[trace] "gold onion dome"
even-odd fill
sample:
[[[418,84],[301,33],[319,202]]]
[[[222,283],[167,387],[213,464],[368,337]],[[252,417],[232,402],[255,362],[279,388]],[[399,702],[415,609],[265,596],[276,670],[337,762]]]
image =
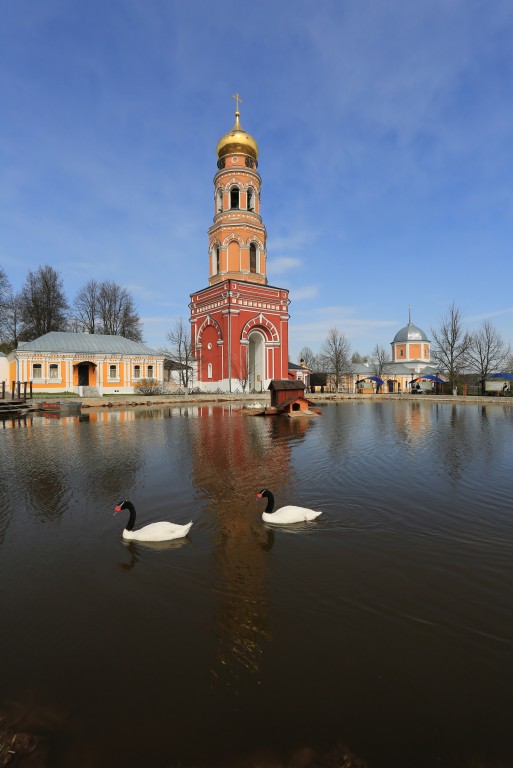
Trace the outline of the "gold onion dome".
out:
[[[231,154],[244,154],[253,157],[256,161],[258,157],[258,147],[254,138],[244,130],[240,124],[240,113],[238,108],[235,113],[235,123],[232,129],[219,140],[217,147],[217,154],[219,159]]]

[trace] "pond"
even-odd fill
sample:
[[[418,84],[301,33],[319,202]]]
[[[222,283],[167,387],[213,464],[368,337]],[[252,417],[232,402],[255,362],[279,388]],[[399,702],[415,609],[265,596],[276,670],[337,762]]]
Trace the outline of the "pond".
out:
[[[44,740],[48,766],[147,767],[335,765],[336,750],[351,752],[369,767],[495,766],[513,759],[513,567],[513,409],[506,405],[352,401],[326,405],[318,418],[247,417],[231,404],[117,410],[97,409],[67,419],[36,415],[1,424],[0,537],[1,660],[0,711],[19,718]],[[122,541],[127,512],[113,516],[116,503],[130,498],[138,511],[137,526],[160,520],[194,524],[187,538],[154,546]],[[271,488],[279,505],[296,504],[323,511],[318,520],[286,528],[263,524],[258,490]]]

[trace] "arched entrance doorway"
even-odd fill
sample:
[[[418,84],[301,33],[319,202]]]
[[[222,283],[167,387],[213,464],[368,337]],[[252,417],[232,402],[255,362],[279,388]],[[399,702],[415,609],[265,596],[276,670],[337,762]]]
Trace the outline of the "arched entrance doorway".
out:
[[[248,357],[250,390],[258,392],[262,392],[264,387],[265,373],[265,345],[263,335],[258,331],[252,331],[248,337]]]
[[[96,377],[95,372],[96,366],[94,363],[85,361],[80,363],[76,366],[77,375],[77,379],[76,383],[80,386],[92,386],[96,385]]]

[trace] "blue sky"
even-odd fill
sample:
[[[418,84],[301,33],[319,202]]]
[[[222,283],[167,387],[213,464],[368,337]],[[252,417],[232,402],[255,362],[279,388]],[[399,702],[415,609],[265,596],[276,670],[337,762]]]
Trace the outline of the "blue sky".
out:
[[[43,0],[0,0],[0,263],[17,291],[30,270],[48,263],[60,272],[69,300],[91,278],[116,281],[130,289],[143,322],[144,340],[153,347],[166,346],[166,334],[179,317],[188,318],[189,294],[208,285],[208,230],[214,215],[213,186],[217,140],[233,126],[234,92],[242,94],[241,123],[259,142],[263,217],[268,233],[268,282],[290,289],[290,354],[293,361],[304,344],[317,352],[332,325],[345,332],[354,351],[369,353],[377,343],[386,347],[406,321],[411,304],[413,321],[430,335],[454,301],[471,331],[489,318],[507,341],[513,342],[513,4],[508,0],[262,0],[248,5],[225,0]]]

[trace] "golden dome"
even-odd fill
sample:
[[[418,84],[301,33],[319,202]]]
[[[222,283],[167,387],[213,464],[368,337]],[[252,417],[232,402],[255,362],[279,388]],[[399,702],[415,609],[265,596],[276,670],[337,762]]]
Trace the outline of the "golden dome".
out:
[[[248,155],[257,160],[258,156],[258,147],[255,139],[242,128],[240,124],[240,113],[238,108],[235,113],[235,123],[232,129],[219,140],[217,147],[217,154],[219,159],[229,154],[234,154],[238,153]]]

